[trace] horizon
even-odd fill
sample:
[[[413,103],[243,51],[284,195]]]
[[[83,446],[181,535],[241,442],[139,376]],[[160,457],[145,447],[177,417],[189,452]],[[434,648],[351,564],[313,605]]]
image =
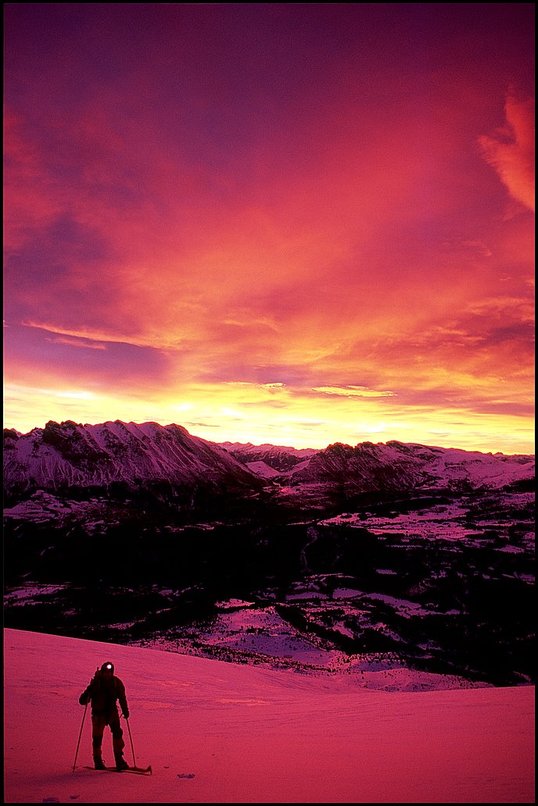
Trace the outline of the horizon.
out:
[[[4,424],[24,434],[50,421],[102,422],[110,420],[183,424],[192,434],[207,440],[308,447],[379,440],[525,455],[534,452],[534,11],[532,4],[82,4],[14,3],[4,6],[5,39]]]
[[[353,443],[337,440],[333,440],[322,446],[317,447],[310,445],[298,448],[294,446],[275,442],[253,442],[240,439],[216,441],[200,435],[186,428],[185,424],[176,422],[162,423],[152,420],[138,422],[122,420],[118,418],[97,423],[81,423],[70,419],[62,421],[49,420],[42,426],[35,426],[27,431],[23,432],[15,428],[4,426],[4,431],[15,430],[21,438],[28,436],[35,431],[42,431],[50,424],[63,426],[72,423],[76,426],[81,428],[105,426],[109,423],[119,423],[138,426],[147,425],[157,425],[164,428],[173,426],[185,429],[189,435],[219,446],[226,444],[257,448],[270,447],[281,448],[285,450],[303,450],[322,451],[335,445],[342,445],[353,448],[358,447],[363,444],[385,445],[393,443],[461,451],[478,452],[485,455],[524,456],[534,457],[536,452],[517,453],[509,454],[502,451],[489,451],[463,447],[456,445],[445,445],[420,442],[404,442],[400,440],[390,440],[374,442],[366,439]]]

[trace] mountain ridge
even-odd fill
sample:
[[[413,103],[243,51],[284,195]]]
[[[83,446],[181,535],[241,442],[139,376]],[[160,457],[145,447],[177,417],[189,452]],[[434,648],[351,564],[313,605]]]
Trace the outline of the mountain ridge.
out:
[[[34,429],[24,436],[13,430],[4,431],[4,485],[8,491],[13,487],[55,489],[59,487],[106,486],[117,482],[136,487],[146,483],[163,482],[182,487],[188,487],[193,485],[259,488],[260,483],[257,477],[219,446],[193,436],[184,428],[175,424],[164,426],[149,422],[141,424],[123,422],[119,420],[93,425],[82,425],[70,420],[60,423],[49,421],[43,429]]]
[[[388,440],[384,442],[373,443],[368,440],[356,443],[355,445],[337,440],[331,442],[323,448],[297,448],[293,446],[270,443],[260,443],[233,441],[216,442],[192,435],[187,428],[177,423],[171,423],[163,425],[154,421],[147,421],[139,422],[116,419],[104,421],[100,423],[78,423],[72,420],[57,421],[49,420],[43,428],[36,426],[25,433],[13,427],[3,427],[4,437],[10,434],[17,437],[27,437],[36,432],[42,432],[49,426],[75,426],[85,428],[95,428],[109,424],[140,427],[149,426],[166,429],[175,428],[194,438],[210,444],[222,447],[229,451],[238,450],[247,450],[251,452],[269,451],[273,449],[280,451],[287,451],[293,454],[304,455],[317,453],[336,446],[349,447],[355,447],[359,445],[371,446],[376,445],[404,445],[412,447],[425,447],[445,451],[456,450],[468,453],[476,453],[486,456],[527,457],[535,458],[535,454],[517,453],[511,454],[500,451],[480,451],[476,449],[467,449],[454,446],[449,447],[413,442],[404,442],[400,440]]]
[[[216,443],[191,435],[183,426],[172,424],[164,426],[154,422],[137,423],[118,420],[97,424],[78,424],[70,419],[61,423],[52,421],[23,435],[13,429],[4,429],[4,487],[7,492],[22,494],[38,490],[55,491],[76,488],[108,489],[112,485],[124,485],[133,489],[162,485],[183,490],[196,488],[252,494],[273,487],[283,499],[291,491],[294,497],[304,492],[311,496],[340,490],[347,494],[386,493],[415,490],[446,489],[459,492],[478,489],[498,489],[512,484],[528,483],[534,476],[534,455],[486,453],[395,441],[384,443],[361,442],[354,446],[336,442],[320,450],[247,443]]]

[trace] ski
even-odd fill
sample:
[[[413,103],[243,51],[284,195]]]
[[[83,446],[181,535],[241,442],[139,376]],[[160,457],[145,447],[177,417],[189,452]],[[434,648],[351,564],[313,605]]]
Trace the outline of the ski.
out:
[[[123,773],[132,773],[142,775],[152,775],[152,767],[153,766],[149,765],[146,767],[131,766],[118,771],[115,767],[106,767],[102,770],[97,770],[91,766],[87,766],[84,768],[96,771],[101,771]]]

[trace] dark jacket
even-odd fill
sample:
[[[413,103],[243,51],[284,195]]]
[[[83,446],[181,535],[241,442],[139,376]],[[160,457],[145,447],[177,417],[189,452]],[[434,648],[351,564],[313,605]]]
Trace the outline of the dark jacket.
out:
[[[92,715],[101,716],[108,718],[118,714],[116,702],[119,701],[124,717],[128,717],[129,713],[124,684],[117,676],[113,675],[108,676],[108,679],[98,670],[88,686],[79,698],[79,704],[84,705],[91,701]]]

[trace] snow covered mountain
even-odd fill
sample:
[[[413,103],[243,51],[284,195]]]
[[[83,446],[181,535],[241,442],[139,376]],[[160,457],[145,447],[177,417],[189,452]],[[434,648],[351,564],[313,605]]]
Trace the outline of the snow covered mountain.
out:
[[[458,493],[475,490],[499,489],[509,485],[530,483],[535,471],[534,456],[509,456],[394,442],[373,444],[366,442],[353,446],[336,443],[320,451],[277,446],[230,443],[216,444],[191,435],[185,428],[174,424],[107,422],[97,425],[82,425],[68,420],[60,424],[50,421],[43,429],[37,428],[24,436],[13,430],[4,430],[4,488],[9,498],[26,497],[38,490],[61,493],[74,490],[96,492],[108,491],[122,485],[129,490],[159,489],[162,496],[171,496],[179,490],[203,489],[248,495],[272,485],[281,499],[320,496],[370,494],[394,494],[420,490],[445,490]]]
[[[535,461],[533,456],[508,456],[501,454],[490,454],[391,441],[385,444],[365,442],[352,447],[341,443],[334,444],[312,456],[308,461],[291,469],[287,475],[289,484],[328,483],[334,485],[344,485],[358,493],[382,491],[396,492],[411,489],[445,489],[459,491],[478,489],[495,489],[533,478],[535,470]]]
[[[524,490],[531,489],[535,473],[535,456],[492,454],[390,441],[385,443],[362,442],[354,447],[340,443],[331,444],[324,450],[297,450],[285,447],[244,445],[226,443],[222,445],[252,471],[272,483],[275,491],[275,501],[283,506],[298,509],[322,510],[333,506],[348,508],[365,496],[380,499],[436,492],[454,495],[507,488]]]
[[[133,489],[163,485],[182,489],[202,486],[216,489],[249,492],[260,489],[261,481],[232,456],[217,445],[191,435],[182,427],[174,424],[165,426],[150,422],[139,424],[117,421],[94,425],[82,425],[69,421],[58,423],[49,421],[43,429],[36,428],[24,436],[13,430],[4,430],[4,486],[7,494],[28,493],[38,489],[57,492],[73,489],[102,490],[119,483]]]
[[[264,478],[274,478],[290,471],[296,471],[304,466],[311,457],[320,452],[314,449],[296,449],[292,447],[276,446],[269,444],[255,445],[251,443],[235,443],[225,442],[219,444],[248,467],[251,471]]]

